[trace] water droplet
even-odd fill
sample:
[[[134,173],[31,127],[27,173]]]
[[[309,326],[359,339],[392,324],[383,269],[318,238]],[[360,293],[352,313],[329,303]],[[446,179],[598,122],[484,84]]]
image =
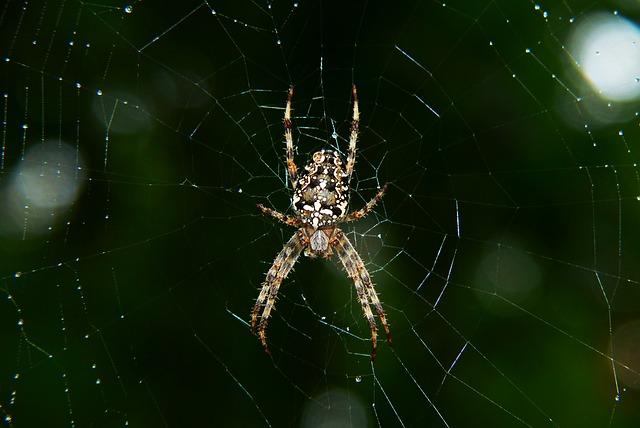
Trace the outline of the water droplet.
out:
[[[22,272],[18,271],[19,272],[15,272],[14,275],[15,278],[20,278],[22,274]]]
[[[97,95],[100,96],[103,94],[102,90],[100,89],[99,88],[96,92]]]
[[[133,7],[130,5],[126,5],[124,8],[124,12],[128,14],[131,14],[133,10]]]
[[[80,89],[81,88],[81,84],[78,82],[75,84],[76,88]]]
[[[23,319],[19,319],[17,324],[20,326],[23,326],[24,324],[24,323]]]
[[[101,379],[99,378],[97,378],[95,383],[98,385],[102,384],[101,383]]]
[[[355,382],[357,383],[361,383],[362,381],[362,377],[360,376],[356,376],[355,378]]]

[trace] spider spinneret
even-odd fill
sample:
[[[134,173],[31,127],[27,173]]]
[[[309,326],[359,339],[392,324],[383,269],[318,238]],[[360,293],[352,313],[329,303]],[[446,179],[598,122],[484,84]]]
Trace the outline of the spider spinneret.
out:
[[[372,350],[371,358],[375,360],[377,345],[377,327],[371,306],[373,305],[386,333],[387,341],[391,344],[391,336],[385,313],[363,261],[338,224],[360,219],[367,215],[384,196],[386,185],[360,210],[348,213],[349,193],[349,184],[355,163],[356,147],[359,125],[359,109],[355,84],[352,89],[353,101],[353,112],[347,160],[345,164],[337,152],[325,149],[315,152],[299,176],[294,156],[291,115],[291,102],[294,88],[289,89],[284,119],[287,169],[292,185],[292,204],[295,215],[289,216],[259,204],[258,208],[266,215],[272,216],[283,223],[298,229],[277,256],[268,272],[251,315],[252,330],[257,333],[266,352],[269,353],[266,337],[266,329],[270,314],[274,307],[279,287],[303,251],[307,257],[331,258],[334,250],[355,286],[359,301],[371,331]]]

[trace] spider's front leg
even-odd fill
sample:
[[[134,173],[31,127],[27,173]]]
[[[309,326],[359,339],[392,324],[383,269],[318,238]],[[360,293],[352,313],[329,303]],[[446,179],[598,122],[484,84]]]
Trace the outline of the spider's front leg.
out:
[[[382,325],[385,331],[388,343],[392,344],[392,336],[388,324],[384,310],[373,285],[371,278],[362,260],[357,252],[344,233],[338,229],[332,242],[337,254],[349,276],[353,281],[365,316],[369,322],[371,333],[372,348],[371,359],[375,360],[377,349],[377,326],[370,305],[373,304]]]
[[[282,282],[293,268],[305,245],[300,232],[296,232],[285,245],[275,259],[267,274],[261,290],[251,314],[251,327],[253,332],[257,334],[266,352],[270,354],[266,339],[266,330],[271,312],[274,308],[279,288]]]

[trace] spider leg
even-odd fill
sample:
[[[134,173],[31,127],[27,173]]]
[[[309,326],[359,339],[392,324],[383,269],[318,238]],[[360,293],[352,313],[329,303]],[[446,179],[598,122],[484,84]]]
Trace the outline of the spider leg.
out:
[[[350,135],[349,146],[346,167],[346,173],[350,180],[354,167],[355,163],[356,153],[356,145],[358,136],[359,128],[359,109],[357,93],[355,83],[352,87],[353,107],[353,112]]]
[[[299,227],[301,225],[301,221],[298,217],[286,215],[275,210],[264,206],[261,204],[257,204],[258,209],[262,212],[263,215],[270,216],[285,224],[289,226]]]
[[[295,189],[297,182],[297,167],[294,160],[294,151],[292,131],[291,110],[291,103],[293,95],[293,86],[291,86],[288,91],[287,101],[285,110],[284,121],[286,148],[286,160],[287,168],[293,189]]]
[[[266,330],[270,314],[274,307],[280,285],[292,269],[303,249],[305,245],[297,231],[286,244],[276,257],[263,282],[262,288],[251,313],[251,327],[253,332],[257,334],[266,352],[270,354],[266,339]]]
[[[371,278],[361,258],[344,233],[339,228],[336,232],[333,244],[337,254],[341,261],[348,275],[353,281],[365,316],[369,323],[371,331],[372,350],[371,359],[375,361],[377,346],[377,326],[370,305],[373,304],[385,331],[388,343],[392,344],[392,336],[387,322],[386,315],[372,283]]]
[[[360,210],[354,211],[345,216],[340,222],[349,222],[358,220],[364,217],[373,210],[373,209],[377,204],[383,197],[386,191],[388,185],[386,183],[369,202],[362,208]]]

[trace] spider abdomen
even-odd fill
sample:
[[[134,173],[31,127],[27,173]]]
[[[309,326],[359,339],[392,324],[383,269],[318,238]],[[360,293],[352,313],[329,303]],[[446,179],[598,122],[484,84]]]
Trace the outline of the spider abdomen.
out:
[[[345,215],[347,211],[348,201],[348,176],[343,167],[343,163],[338,154],[330,150],[321,150],[313,154],[311,162],[305,166],[304,170],[301,174],[293,195],[293,207],[304,223],[311,225],[316,228],[332,224]]]

